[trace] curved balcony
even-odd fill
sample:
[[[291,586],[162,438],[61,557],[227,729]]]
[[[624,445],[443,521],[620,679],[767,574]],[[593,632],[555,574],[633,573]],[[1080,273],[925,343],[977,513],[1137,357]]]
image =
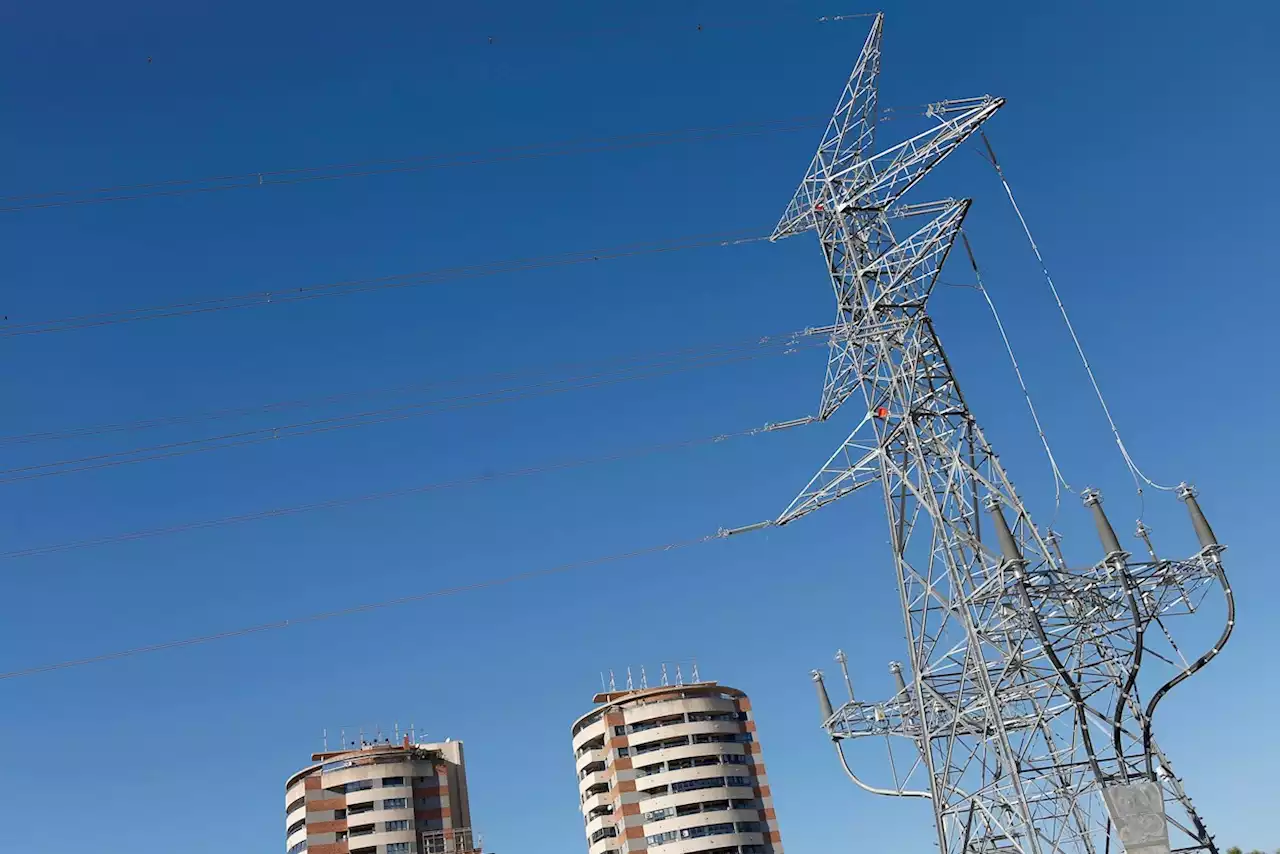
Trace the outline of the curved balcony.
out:
[[[692,712],[737,713],[737,707],[733,700],[723,698],[701,697],[675,699],[628,707],[624,709],[624,720],[628,725],[666,716]]]
[[[613,803],[612,792],[605,792],[586,797],[582,802],[581,809],[584,815],[588,814],[594,809],[605,806],[609,806]]]
[[[573,736],[572,743],[572,748],[575,753],[586,743],[594,739],[602,736],[606,736],[607,730],[606,724],[604,718],[602,718],[585,727]]]
[[[579,774],[586,767],[596,762],[607,764],[608,756],[608,749],[603,747],[586,751],[579,756],[575,763],[575,769]]]
[[[673,817],[654,822],[644,823],[645,836],[721,823],[732,823],[736,825],[741,822],[760,821],[760,811],[755,809],[730,809],[696,813],[685,816]],[[704,839],[715,837],[700,837]]]
[[[591,773],[581,779],[579,783],[580,796],[585,796],[587,791],[594,786],[598,784],[602,784],[611,785],[611,778],[607,769]]]
[[[709,836],[684,840],[675,840],[670,842],[649,846],[648,850],[654,854],[694,854],[726,847],[764,844],[764,833],[735,832],[728,834]]]

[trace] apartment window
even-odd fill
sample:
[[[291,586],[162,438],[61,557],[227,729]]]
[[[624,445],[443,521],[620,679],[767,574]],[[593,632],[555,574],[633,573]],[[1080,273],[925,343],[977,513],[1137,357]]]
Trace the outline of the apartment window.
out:
[[[350,854],[377,854],[377,846],[370,846],[350,851]]]
[[[407,842],[399,842],[395,843],[390,843],[386,845],[386,854],[408,854],[411,850],[411,843]]]
[[[724,763],[729,764],[746,764],[748,760],[745,756],[740,754],[730,754],[722,757]]]
[[[349,834],[347,830],[336,830],[335,833],[335,841],[341,842],[347,840]]]
[[[409,820],[396,820],[394,821],[388,821],[384,823],[384,830],[388,832],[393,831],[401,831],[409,829]]]
[[[344,808],[338,808],[334,810],[334,820],[338,820],[345,819],[347,815],[347,810]]]
[[[303,840],[289,848],[287,854],[299,854],[307,850],[307,840]]]
[[[394,798],[392,799],[386,799],[382,801],[382,809],[402,809],[407,807],[407,798]]]
[[[706,778],[702,779],[683,781],[678,781],[671,784],[671,792],[677,792],[690,791],[699,789],[721,787],[726,785],[726,778]],[[729,785],[745,785],[745,783],[729,783]],[[745,779],[743,778],[727,778],[732,780]]]
[[[626,726],[615,726],[614,729],[615,736],[622,736],[626,735],[627,731]]]
[[[736,719],[736,715],[733,713],[690,712],[688,716],[689,722],[724,721],[731,721]]]
[[[291,813],[305,805],[306,798],[304,797],[298,799],[288,805],[286,809],[286,813]]]
[[[701,838],[706,836],[727,834],[735,832],[733,823],[720,823],[722,824],[707,825],[700,827],[689,828],[679,831],[681,839]]]
[[[306,825],[306,819],[304,818],[295,822],[288,827],[286,831],[286,837],[301,829]]]
[[[405,785],[404,778],[402,777],[386,777],[382,779],[381,783],[383,787],[396,787]]]
[[[370,801],[357,804],[350,804],[347,808],[347,816],[353,816],[368,812],[373,811],[374,807],[374,802]]]
[[[617,755],[620,757],[625,757],[630,755],[629,748],[625,746],[617,748]]]
[[[345,785],[344,790],[347,793],[368,790],[373,788],[373,780],[358,780],[350,782]]]
[[[601,839],[618,836],[616,827],[610,826],[608,827],[600,828],[591,835],[591,843],[593,844]]]
[[[666,807],[643,814],[643,822],[650,822],[659,821],[676,815],[676,811],[674,807]]]
[[[350,828],[349,831],[349,835],[353,837],[369,835],[375,832],[375,824],[371,823]]]
[[[749,821],[745,822],[739,822],[735,825],[738,832],[761,832],[761,823],[757,821]]]

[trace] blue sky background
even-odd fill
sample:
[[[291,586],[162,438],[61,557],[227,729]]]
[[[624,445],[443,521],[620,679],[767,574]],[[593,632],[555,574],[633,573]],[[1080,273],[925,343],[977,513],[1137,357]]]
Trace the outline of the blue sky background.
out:
[[[588,708],[601,671],[697,657],[703,674],[752,693],[788,852],[925,849],[933,840],[925,808],[877,801],[845,783],[819,731],[807,673],[843,645],[868,696],[891,691],[886,662],[904,653],[878,498],[859,495],[783,531],[242,639],[0,683],[0,800],[7,850],[54,854],[80,848],[146,854],[280,851],[283,781],[319,747],[322,728],[405,725],[467,742],[475,824],[501,854],[558,854],[583,848],[567,726]],[[888,6],[882,105],[993,93],[1010,99],[990,130],[1133,451],[1157,481],[1194,480],[1228,553],[1241,608],[1237,638],[1224,656],[1162,707],[1161,739],[1221,843],[1275,848],[1274,598],[1280,591],[1266,551],[1274,519],[1276,393],[1271,382],[1276,176],[1265,153],[1277,133],[1273,4],[915,3]],[[0,192],[14,194],[829,113],[868,23],[808,24],[817,15],[872,10],[807,3],[580,4],[51,2],[0,7]],[[768,232],[789,198],[819,138],[814,131],[255,190],[0,214],[0,313],[18,321],[722,231]],[[777,515],[857,419],[851,410],[831,424],[671,454],[349,508],[1,563],[0,671],[445,587],[684,538]],[[727,342],[829,322],[832,302],[816,244],[810,238],[680,253],[2,342],[0,433],[8,435]],[[163,461],[3,485],[3,551],[422,483],[742,429],[811,412],[821,387],[822,353],[809,352],[623,385]],[[1069,481],[1101,487],[1122,533],[1138,511],[1131,485],[998,182],[976,155],[960,151],[915,196],[971,195],[970,233]],[[989,316],[972,291],[940,291],[933,312],[971,403],[1033,509],[1047,521],[1054,501],[1045,462]],[[4,468],[280,422],[279,417],[0,449]],[[1153,494],[1146,514],[1167,554],[1194,547],[1180,504]],[[1098,558],[1085,513],[1069,495],[1060,519],[1074,561]],[[906,120],[881,127],[885,142],[919,128]],[[956,258],[946,276],[968,280]]]

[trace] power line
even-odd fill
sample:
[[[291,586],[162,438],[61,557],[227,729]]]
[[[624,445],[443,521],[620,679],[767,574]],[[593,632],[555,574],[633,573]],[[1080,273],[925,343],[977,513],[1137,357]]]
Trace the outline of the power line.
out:
[[[248,292],[202,300],[162,304],[36,321],[0,325],[0,338],[53,333],[157,319],[208,313],[279,303],[285,303],[349,294],[442,283],[506,273],[555,268],[690,249],[732,246],[769,240],[768,236],[737,233],[723,233],[691,236],[664,243],[639,243],[599,249],[494,261],[379,277],[344,281],[282,290]]]
[[[638,369],[669,364],[667,360],[707,358],[775,346],[795,346],[802,338],[825,335],[826,327],[760,336],[698,348],[683,348],[623,356],[616,359],[564,362],[529,370],[494,372],[478,375],[443,378],[419,382],[336,393],[307,398],[295,398],[248,406],[214,409],[119,422],[103,423],[0,436],[0,447],[82,438],[223,420],[336,404],[365,398],[413,393],[480,380],[506,380],[543,376],[556,369],[579,370],[589,368],[622,370],[629,366]]]
[[[461,396],[443,401],[420,403],[223,434],[219,436],[187,440],[89,456],[23,466],[0,470],[0,483],[9,483],[180,457],[198,453],[272,442],[282,439],[397,421],[431,414],[608,386],[639,379],[664,377],[703,367],[740,363],[763,357],[766,353],[755,353],[665,368],[645,374],[613,376],[598,374],[492,392]]]
[[[0,197],[0,213],[166,197],[354,178],[596,153],[789,132],[814,128],[826,120],[820,116],[747,121],[714,126],[690,127],[437,154],[421,154],[398,158],[383,158],[315,166],[256,171],[57,191],[48,191]]]
[[[709,126],[696,126],[511,146],[432,154],[419,154],[396,158],[374,158],[348,162],[171,179],[0,196],[0,213],[109,203],[338,180],[560,157],[565,157],[810,130],[825,124],[826,116],[812,116],[753,120]],[[923,114],[926,105],[882,108],[879,122]]]
[[[444,597],[503,586],[522,581],[536,579],[625,560],[672,551],[728,537],[733,532],[722,529],[715,533],[697,538],[677,541],[557,565],[473,583],[442,588],[423,593],[248,626],[236,629],[152,644],[76,659],[72,659],[0,673],[0,680],[8,680],[123,659],[163,651],[189,647],[277,630]]]
[[[25,548],[0,553],[0,560],[14,560],[201,530],[349,506],[567,470],[637,458],[674,451],[711,445],[772,432],[809,422],[803,419],[798,422],[786,422],[679,441],[635,446],[601,455],[588,456],[413,486],[335,498],[303,504],[270,508],[262,510],[177,524]]]

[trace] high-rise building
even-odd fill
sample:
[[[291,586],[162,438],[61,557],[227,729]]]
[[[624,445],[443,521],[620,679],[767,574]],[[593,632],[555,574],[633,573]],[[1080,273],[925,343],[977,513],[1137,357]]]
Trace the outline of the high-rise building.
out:
[[[710,681],[691,684],[601,693],[593,698],[597,707],[573,723],[572,740],[589,854],[622,854],[647,850],[659,854],[782,854],[783,849],[749,699],[743,692]]]
[[[286,850],[292,854],[480,854],[472,834],[462,742],[412,744],[407,736],[402,743],[372,743],[340,751],[312,754],[312,764],[291,776],[286,785]]]

